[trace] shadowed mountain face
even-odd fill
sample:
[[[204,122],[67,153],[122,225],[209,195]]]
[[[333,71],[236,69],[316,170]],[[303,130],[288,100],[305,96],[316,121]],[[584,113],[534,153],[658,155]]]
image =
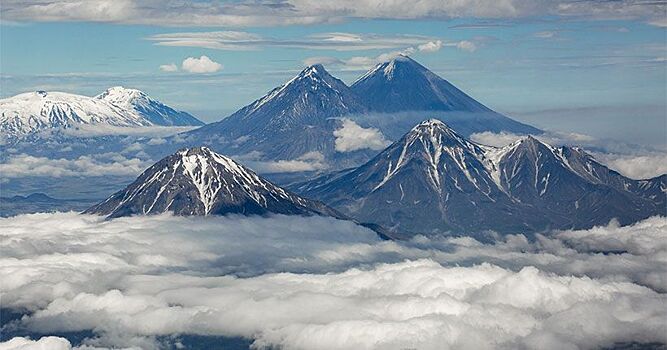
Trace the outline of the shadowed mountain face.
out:
[[[615,217],[624,225],[651,216],[665,213],[664,200],[655,200],[659,186],[663,197],[666,186],[663,178],[640,181],[631,180],[602,166],[581,150],[565,147],[556,149],[529,136],[503,148],[483,146],[467,140],[439,120],[429,120],[419,124],[402,138],[362,166],[293,186],[294,190],[306,196],[318,199],[359,220],[373,222],[395,230],[417,233],[477,233],[492,229],[504,233],[535,232],[550,228],[584,228],[607,223]]]
[[[222,215],[235,213],[246,215],[284,214],[289,215],[320,215],[342,217],[339,213],[318,202],[305,199],[274,185],[258,176],[252,171],[226,157],[216,153],[204,147],[182,150],[161,160],[149,168],[125,189],[116,193],[103,202],[88,209],[84,213],[103,215],[111,218],[134,215],[155,214],[171,212],[177,215]]]

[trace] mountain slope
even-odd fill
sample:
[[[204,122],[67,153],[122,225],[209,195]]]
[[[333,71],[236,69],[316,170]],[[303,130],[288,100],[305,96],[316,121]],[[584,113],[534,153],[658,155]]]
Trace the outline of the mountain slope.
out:
[[[664,202],[649,199],[650,194],[640,191],[616,189],[611,183],[591,180],[577,173],[564,155],[573,150],[569,148],[554,148],[529,136],[503,148],[483,146],[467,140],[439,120],[429,120],[419,124],[402,138],[362,166],[293,186],[298,193],[320,200],[359,220],[373,222],[396,230],[417,233],[459,232],[464,233],[479,233],[489,229],[508,233],[535,232],[549,228],[578,228],[607,223],[612,218],[618,218],[623,225],[653,215],[665,214]],[[642,185],[655,192],[656,183]],[[624,178],[629,184],[635,180]],[[636,181],[637,188],[643,186]]]
[[[371,112],[390,114],[400,113],[399,118],[381,117],[368,122],[376,122],[383,131],[391,127],[388,122],[395,123],[394,127],[403,127],[399,130],[402,135],[418,121],[428,118],[442,119],[460,133],[467,135],[475,132],[490,131],[496,132],[505,131],[523,134],[533,134],[540,133],[539,129],[521,123],[495,112],[477,101],[450,83],[407,56],[399,56],[387,62],[380,63],[355,82],[351,88],[362,100]],[[386,130],[390,136],[394,136],[391,130]]]
[[[138,90],[130,90],[119,88],[113,88],[96,97],[90,97],[68,93],[39,91],[20,94],[9,98],[0,100],[0,130],[4,139],[11,141],[21,139],[29,135],[82,125],[101,125],[121,127],[135,127],[185,125],[201,125],[200,121],[191,116],[187,117],[181,112],[177,112],[161,103],[150,98]]]
[[[335,119],[347,115],[365,112],[365,108],[350,89],[341,81],[333,77],[320,65],[314,65],[306,68],[286,83],[274,89],[264,96],[219,122],[210,124],[183,135],[194,143],[209,144],[229,154],[244,154],[254,152],[263,159],[275,161],[280,160],[292,160],[313,152],[317,152],[329,160],[334,161],[341,155],[336,153],[334,131],[341,127],[341,120]]]
[[[342,217],[339,213],[318,202],[305,199],[274,185],[258,176],[252,171],[230,159],[203,147],[182,150],[161,160],[142,173],[136,180],[125,189],[114,194],[106,200],[88,209],[85,213],[103,215],[110,218],[134,215],[155,214],[169,212],[179,215],[223,215],[233,213],[248,215],[254,214],[261,215],[271,213],[293,215],[321,215]]]

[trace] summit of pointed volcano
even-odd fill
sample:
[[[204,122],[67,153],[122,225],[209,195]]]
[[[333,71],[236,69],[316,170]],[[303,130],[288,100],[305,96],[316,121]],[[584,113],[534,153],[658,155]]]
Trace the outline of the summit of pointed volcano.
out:
[[[424,111],[453,111],[476,112],[491,112],[491,110],[464,93],[446,80],[437,75],[407,56],[400,55],[387,62],[380,63],[359,79],[351,86],[352,90],[360,96],[371,110],[379,112]]]

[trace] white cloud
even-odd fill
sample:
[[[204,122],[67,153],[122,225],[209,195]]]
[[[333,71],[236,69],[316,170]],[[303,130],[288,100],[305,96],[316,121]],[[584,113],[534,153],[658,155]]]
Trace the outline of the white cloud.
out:
[[[442,46],[442,42],[441,40],[438,40],[434,41],[430,41],[426,43],[419,45],[418,48],[419,51],[428,52],[435,52],[440,50]]]
[[[176,64],[172,63],[170,64],[160,65],[159,68],[161,71],[168,72],[174,72],[178,71],[178,67]]]
[[[208,57],[203,55],[199,58],[193,57],[189,57],[185,59],[182,63],[182,70],[192,73],[213,73],[223,69],[223,65],[219,63],[213,61]]]
[[[4,178],[19,178],[28,176],[41,177],[52,177],[56,178],[70,176],[136,176],[149,166],[149,162],[136,158],[126,158],[118,154],[107,153],[103,154],[86,155],[73,159],[60,158],[58,159],[20,154],[10,156],[4,163],[0,163],[0,172]]]
[[[333,134],[336,137],[335,142],[335,149],[339,152],[350,152],[364,149],[381,150],[387,147],[390,143],[378,129],[372,128],[363,128],[353,121],[349,119],[343,119],[341,128],[334,131]]]
[[[13,338],[13,339],[0,343],[0,350],[42,350],[46,349],[53,350],[68,350],[72,349],[70,342],[64,338],[54,337],[43,337],[38,340],[31,340],[30,338],[18,337]]]

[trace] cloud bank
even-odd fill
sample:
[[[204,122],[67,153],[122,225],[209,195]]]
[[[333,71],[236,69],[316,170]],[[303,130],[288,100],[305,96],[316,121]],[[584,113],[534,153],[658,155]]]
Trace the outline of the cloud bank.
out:
[[[348,222],[319,217],[268,217],[180,218],[167,215],[103,220],[99,217],[59,213],[26,215],[0,220],[0,273],[3,277],[1,288],[4,307],[27,310],[27,315],[10,326],[44,334],[57,334],[68,331],[94,330],[95,338],[84,341],[97,346],[155,346],[154,337],[171,333],[252,337],[256,348],[279,346],[294,349],[387,349],[415,348],[426,349],[519,349],[595,348],[633,343],[667,343],[664,328],[666,283],[662,269],[667,248],[667,218],[652,218],[625,228],[613,224],[588,230],[555,232],[531,242],[519,234],[485,244],[470,238],[415,239],[409,242],[379,241],[371,231]]]
[[[28,176],[45,177],[52,177],[57,178],[67,176],[136,176],[149,166],[151,162],[135,157],[131,158],[127,158],[119,154],[105,153],[104,154],[84,155],[74,159],[61,158],[55,159],[45,157],[20,154],[10,156],[6,162],[0,164],[0,172],[4,178],[19,178]]]

